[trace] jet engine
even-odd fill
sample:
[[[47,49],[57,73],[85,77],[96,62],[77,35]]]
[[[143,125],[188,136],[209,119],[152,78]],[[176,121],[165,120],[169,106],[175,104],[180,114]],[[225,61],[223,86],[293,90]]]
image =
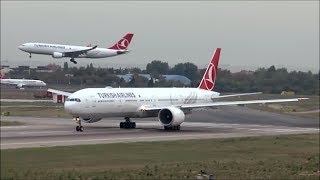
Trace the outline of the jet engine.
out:
[[[17,84],[16,88],[23,88],[23,84]]]
[[[88,123],[92,123],[100,121],[102,118],[82,118],[84,122]]]
[[[54,52],[52,56],[54,58],[62,58],[63,56],[63,54],[59,52]]]
[[[175,107],[167,107],[169,108],[161,109],[158,114],[158,119],[164,127],[165,126],[177,126],[181,124],[185,120],[185,116],[184,112],[180,109]]]

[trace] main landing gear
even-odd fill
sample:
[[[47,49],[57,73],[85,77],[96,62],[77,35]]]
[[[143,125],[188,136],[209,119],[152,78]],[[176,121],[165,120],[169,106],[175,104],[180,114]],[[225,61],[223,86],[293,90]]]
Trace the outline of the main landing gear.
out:
[[[164,129],[167,130],[180,130],[180,125],[176,126],[164,126]]]
[[[79,131],[82,132],[83,132],[84,128],[81,124],[81,121],[79,117],[74,117],[74,121],[75,120],[77,124],[78,124],[80,125],[76,126],[76,131],[78,131],[79,133]]]
[[[130,129],[136,128],[136,123],[135,122],[131,122],[129,117],[125,117],[125,121],[124,122],[120,122],[120,128],[123,129],[121,128]]]
[[[33,57],[32,56],[30,52],[29,54],[29,58]]]
[[[75,64],[77,64],[77,62],[73,59],[75,58],[72,58],[69,60]]]

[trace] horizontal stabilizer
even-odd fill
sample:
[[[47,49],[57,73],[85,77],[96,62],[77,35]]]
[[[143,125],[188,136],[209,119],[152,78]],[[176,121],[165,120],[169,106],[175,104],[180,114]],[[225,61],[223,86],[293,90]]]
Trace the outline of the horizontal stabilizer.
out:
[[[69,96],[73,93],[58,90],[52,89],[49,88],[47,91],[52,93],[55,94],[66,96]]]

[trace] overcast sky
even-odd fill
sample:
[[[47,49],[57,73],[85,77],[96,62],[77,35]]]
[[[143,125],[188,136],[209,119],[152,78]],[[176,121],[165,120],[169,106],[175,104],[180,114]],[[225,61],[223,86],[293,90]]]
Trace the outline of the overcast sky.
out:
[[[64,62],[69,62],[69,58],[61,59],[54,59],[50,56],[36,55],[29,59],[28,54],[19,50],[17,46],[26,42],[39,42],[78,45],[96,44],[100,47],[110,47],[126,33],[131,32],[135,34],[129,48],[132,52],[123,56],[99,59],[78,59],[78,66],[85,65],[92,63],[96,66],[107,67],[136,67],[145,68],[146,64],[154,60],[160,60],[168,62],[172,66],[179,62],[193,62],[201,68],[206,66],[215,48],[222,47],[220,62],[222,67],[267,67],[274,65],[290,69],[305,70],[309,69],[315,72],[319,71],[319,1],[306,1],[297,2],[293,1],[267,2],[248,1],[232,2],[211,2],[207,1],[201,2],[171,2],[167,1],[153,2],[142,1],[138,2],[129,2],[77,1],[73,2],[53,1],[47,2],[1,1],[1,64],[8,64],[12,66],[25,65],[37,66],[52,63],[63,65]]]

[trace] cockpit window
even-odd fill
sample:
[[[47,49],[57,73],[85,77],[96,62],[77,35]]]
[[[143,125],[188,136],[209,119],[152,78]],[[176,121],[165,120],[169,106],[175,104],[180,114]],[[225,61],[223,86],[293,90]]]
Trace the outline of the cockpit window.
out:
[[[67,98],[66,101],[73,101],[80,102],[82,101],[78,98]]]

